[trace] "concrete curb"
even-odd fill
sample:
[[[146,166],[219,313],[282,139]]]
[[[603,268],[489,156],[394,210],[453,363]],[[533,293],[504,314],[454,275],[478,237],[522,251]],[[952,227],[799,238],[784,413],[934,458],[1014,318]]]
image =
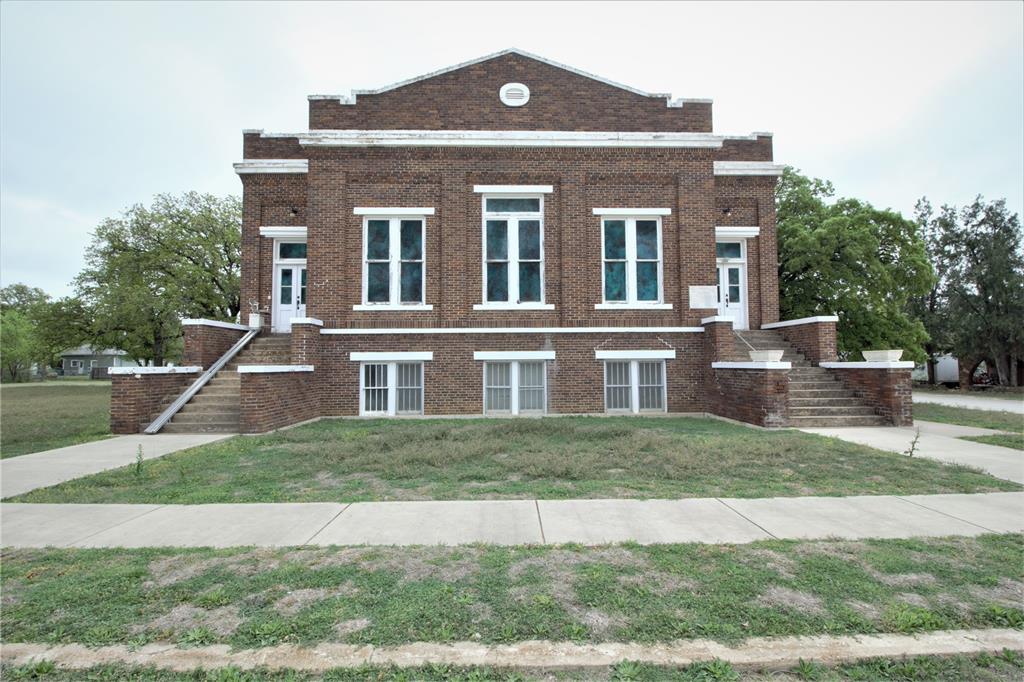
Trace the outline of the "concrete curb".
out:
[[[1006,650],[1024,650],[1024,632],[1012,629],[944,630],[916,635],[885,634],[881,635],[751,638],[734,647],[710,640],[683,640],[661,644],[615,643],[576,644],[567,642],[529,641],[507,645],[489,645],[471,642],[444,644],[422,642],[390,647],[380,647],[325,643],[310,648],[291,645],[232,651],[227,644],[183,649],[171,644],[149,644],[133,651],[124,645],[90,648],[78,644],[52,645],[28,643],[5,643],[0,651],[0,659],[7,664],[16,666],[46,659],[63,669],[83,669],[105,664],[148,666],[180,672],[234,666],[242,669],[265,668],[315,672],[368,665],[412,667],[430,664],[507,668],[581,669],[606,667],[626,660],[666,666],[682,666],[718,658],[742,669],[779,670],[796,666],[800,659],[814,660],[830,665],[877,657],[899,658],[923,655],[969,655]]]

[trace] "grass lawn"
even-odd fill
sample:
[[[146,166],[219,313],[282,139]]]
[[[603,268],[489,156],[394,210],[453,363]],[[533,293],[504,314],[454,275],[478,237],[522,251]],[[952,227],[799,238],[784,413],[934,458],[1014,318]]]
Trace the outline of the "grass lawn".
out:
[[[104,438],[110,436],[110,404],[111,386],[109,382],[86,383],[76,382],[70,385],[64,382],[54,382],[3,385],[0,389],[0,457],[11,457]]]
[[[1024,434],[1024,415],[1001,411],[980,410],[926,403],[914,403],[913,408],[914,418],[922,420],[997,430],[1020,434]]]
[[[4,605],[0,620],[4,642],[82,643],[90,646],[166,642],[189,646],[223,643],[240,648],[337,641],[358,644],[392,645],[416,641],[505,643],[536,639],[589,642],[614,641],[654,642],[701,637],[732,643],[756,636],[919,632],[959,628],[1024,627],[1024,534],[961,538],[857,541],[767,541],[744,545],[628,545],[597,547],[348,547],[264,549],[3,549],[1,583]]]
[[[1019,485],[962,467],[875,450],[864,446],[795,431],[769,432],[704,418],[563,417],[539,419],[377,420],[327,420],[260,437],[237,437],[147,462],[140,473],[130,466],[19,495],[17,501],[77,503],[156,503],[285,502],[515,498],[673,498],[722,496],[749,497],[960,492],[965,493],[1022,489]]]
[[[4,679],[25,679],[61,682],[84,679],[103,681],[202,682],[309,682],[316,680],[335,682],[548,682],[555,680],[635,681],[640,682],[765,682],[799,680],[834,682],[843,680],[909,682],[919,680],[958,682],[1009,682],[1019,680],[1024,673],[1024,659],[1019,652],[1005,650],[1001,653],[974,656],[928,657],[924,656],[907,659],[876,659],[830,667],[808,661],[788,671],[738,671],[722,660],[675,668],[627,662],[605,669],[590,668],[583,671],[548,670],[526,671],[483,668],[466,668],[438,665],[402,669],[371,666],[355,669],[335,669],[322,674],[306,674],[289,671],[221,669],[204,672],[179,673],[147,668],[116,666],[95,667],[84,671],[61,671],[46,663],[38,663],[16,668],[0,668]]]
[[[1011,434],[996,434],[983,436],[961,437],[961,439],[1020,450],[1024,450],[1024,434]]]

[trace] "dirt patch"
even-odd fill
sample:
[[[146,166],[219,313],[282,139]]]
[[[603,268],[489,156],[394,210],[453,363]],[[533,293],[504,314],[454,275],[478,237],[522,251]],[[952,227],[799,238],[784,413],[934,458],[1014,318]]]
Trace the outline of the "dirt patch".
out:
[[[814,615],[820,615],[826,612],[820,599],[814,595],[789,588],[778,586],[772,586],[754,602],[758,605],[771,608],[784,608]]]
[[[365,618],[342,621],[336,624],[334,628],[335,632],[338,636],[343,637],[355,632],[362,630],[370,626],[371,621]]]
[[[754,561],[748,562],[758,566],[763,566],[775,572],[781,577],[788,579],[794,579],[797,566],[797,562],[787,556],[770,549],[755,549],[747,552],[747,556]]]
[[[349,581],[340,586],[334,589],[318,588],[307,588],[290,591],[276,601],[273,606],[278,613],[288,616],[294,615],[305,608],[317,602],[340,596],[352,596],[358,591]]]
[[[890,574],[881,573],[870,569],[869,573],[874,578],[887,585],[895,587],[912,587],[924,585],[932,585],[937,581],[932,574],[924,573]]]
[[[661,571],[650,571],[642,573],[622,575],[616,578],[621,585],[645,588],[658,595],[665,595],[682,590],[693,591],[696,587],[696,583],[690,579],[674,574]]]
[[[488,603],[476,601],[469,606],[469,610],[472,616],[472,622],[478,624],[492,619],[494,614],[493,609]]]
[[[532,568],[539,568],[544,574],[550,574],[554,571],[563,571],[584,564],[595,564],[602,563],[621,568],[628,567],[643,568],[647,566],[646,560],[625,548],[615,547],[611,548],[603,548],[589,552],[576,552],[568,550],[552,550],[543,554],[526,558],[516,562],[509,568],[509,576],[514,579],[519,578],[523,573]]]
[[[226,606],[211,610],[202,609],[188,604],[180,604],[167,613],[154,619],[143,625],[135,626],[132,632],[153,631],[164,633],[172,631],[176,636],[198,627],[203,627],[220,636],[227,636],[235,632],[242,621],[237,606]]]
[[[213,557],[209,558],[170,556],[154,560],[149,564],[148,569],[151,577],[142,584],[143,589],[151,589],[155,587],[164,587],[192,579],[215,569],[223,569],[237,576],[248,576],[277,569],[281,560],[275,556],[275,550],[259,549],[226,557]]]
[[[876,623],[880,622],[882,615],[880,610],[875,606],[864,602],[853,600],[845,601],[845,605],[869,621]]]
[[[1005,607],[1016,608],[1024,608],[1024,582],[1014,580],[1007,578],[1001,578],[996,587],[971,586],[969,590],[972,596],[982,601],[993,602]]]
[[[910,605],[922,608],[926,608],[930,605],[927,599],[921,595],[914,593],[904,592],[897,595],[897,599]]]

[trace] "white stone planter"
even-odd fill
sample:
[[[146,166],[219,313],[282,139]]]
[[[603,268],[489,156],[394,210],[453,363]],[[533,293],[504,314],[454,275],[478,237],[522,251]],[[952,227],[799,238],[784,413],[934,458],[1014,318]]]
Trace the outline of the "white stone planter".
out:
[[[894,362],[899,361],[903,353],[903,349],[894,349],[892,350],[876,350],[870,351],[866,350],[861,352],[866,362]]]
[[[248,325],[250,329],[259,329],[263,327],[262,318],[262,314],[258,313],[249,313]]]
[[[780,362],[784,354],[784,350],[753,350],[748,352],[752,362]]]

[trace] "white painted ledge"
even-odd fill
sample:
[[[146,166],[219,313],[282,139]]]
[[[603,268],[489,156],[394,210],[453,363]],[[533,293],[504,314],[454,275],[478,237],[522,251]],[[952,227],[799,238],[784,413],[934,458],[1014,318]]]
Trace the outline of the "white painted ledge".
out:
[[[352,212],[356,215],[383,216],[431,216],[435,215],[435,207],[355,207]]]
[[[229,329],[243,331],[250,331],[249,327],[244,325],[200,318],[198,319],[183,319],[181,322],[182,326],[206,326]]]
[[[567,333],[600,334],[633,333],[663,334],[678,333],[704,333],[704,327],[674,327],[658,326],[644,327],[606,326],[604,327],[480,327],[422,328],[418,327],[402,328],[334,328],[322,329],[320,333],[326,335],[398,335],[421,334],[551,334]]]
[[[913,369],[916,364],[912,361],[881,361],[877,362],[861,361],[854,361],[852,362],[823,362],[819,363],[820,367],[828,369]]]
[[[108,368],[108,374],[125,375],[151,375],[174,374],[195,374],[202,371],[202,367],[198,366],[156,367],[143,367],[114,367]]]
[[[555,304],[539,303],[527,303],[523,304],[503,303],[483,303],[473,305],[473,310],[482,311],[514,311],[519,310],[523,311],[536,310],[555,310]]]
[[[245,174],[274,173],[308,173],[308,159],[252,159],[232,164],[236,173],[240,175]]]
[[[839,318],[835,315],[829,315],[825,316],[818,316],[802,318],[797,319],[766,324],[761,324],[761,329],[774,329],[807,324],[811,324],[827,322],[838,322]]]
[[[600,303],[593,306],[597,310],[629,310],[633,311],[638,310],[673,310],[673,304],[669,303],[649,303],[645,304],[641,303]]]
[[[278,238],[288,238],[303,239],[307,238],[308,230],[306,226],[261,226],[259,230],[261,237]]]
[[[783,164],[777,164],[773,162],[753,161],[714,161],[714,175],[719,176],[778,176],[782,174],[785,167]]]
[[[239,374],[246,373],[258,374],[261,373],[277,373],[300,372],[314,372],[314,365],[239,365],[237,369]]]
[[[350,361],[367,362],[381,362],[394,361],[398,362],[407,361],[433,361],[433,352],[410,352],[384,351],[382,352],[350,352]]]
[[[648,216],[667,216],[672,214],[672,208],[612,208],[593,208],[592,213],[596,216],[635,216],[639,217]]]
[[[636,360],[659,359],[675,359],[676,353],[674,349],[666,349],[664,350],[595,350],[595,358],[599,360]]]
[[[338,130],[318,129],[295,134],[302,146],[371,147],[405,146],[455,147],[563,147],[602,148],[606,147],[629,148],[721,148],[726,137],[709,133],[687,132],[625,132],[489,130]]]
[[[791,362],[782,361],[776,362],[769,362],[739,361],[735,362],[729,361],[723,361],[721,362],[713,362],[711,365],[713,369],[734,369],[757,370],[788,370],[792,367]]]
[[[478,351],[474,353],[474,360],[514,361],[515,360],[555,360],[556,355],[555,351]]]
[[[542,194],[553,193],[554,188],[553,185],[473,185],[473,193],[491,193],[495,194],[522,193],[544,193]]]
[[[732,317],[716,315],[717,316],[713,316],[702,318],[701,321],[701,325],[712,323],[727,323],[734,324],[736,320]]]
[[[716,238],[750,238],[759,237],[760,233],[760,226],[716,226],[715,230]]]
[[[433,310],[432,304],[399,305],[387,304],[357,304],[352,306],[352,310],[364,312],[368,311],[372,312],[393,311],[411,312],[422,311],[429,311]]]
[[[307,317],[299,317],[297,318],[291,318],[289,322],[293,325],[298,324],[308,324],[323,327],[324,323],[323,321],[317,318]]]

